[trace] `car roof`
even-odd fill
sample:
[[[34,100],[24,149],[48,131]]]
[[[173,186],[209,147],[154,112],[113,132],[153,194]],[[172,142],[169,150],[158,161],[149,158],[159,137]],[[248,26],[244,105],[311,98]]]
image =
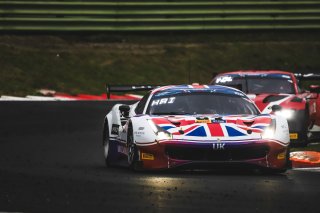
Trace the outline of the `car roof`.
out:
[[[271,76],[275,74],[286,75],[292,75],[292,72],[277,70],[238,70],[240,71],[224,72],[220,73],[216,76],[225,75],[236,75],[243,76],[241,75],[254,76],[264,76],[269,75]]]
[[[173,94],[191,92],[208,92],[224,94],[230,95],[234,95],[243,97],[247,97],[243,92],[237,89],[230,87],[218,85],[205,85],[194,84],[190,85],[173,85],[161,87],[156,89],[152,90],[152,94],[160,93],[164,95],[168,95]]]
[[[257,70],[259,71],[251,70],[253,71],[249,70],[244,71],[242,70],[238,70],[240,71],[225,72],[219,73],[211,80],[210,84],[214,84],[215,80],[220,78],[222,77],[229,76],[233,78],[243,78],[247,77],[260,78],[268,78],[287,79],[294,79],[293,77],[293,73],[285,71],[273,70]]]

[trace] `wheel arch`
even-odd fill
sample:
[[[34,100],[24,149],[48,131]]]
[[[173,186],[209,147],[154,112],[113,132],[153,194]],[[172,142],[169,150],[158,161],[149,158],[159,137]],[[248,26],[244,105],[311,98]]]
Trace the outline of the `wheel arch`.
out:
[[[109,137],[111,136],[111,129],[113,124],[120,125],[121,125],[120,118],[119,106],[123,105],[121,104],[117,104],[112,107],[112,108],[106,115],[104,118],[103,125],[103,132],[105,133],[106,128],[105,127],[107,126]]]
[[[132,117],[129,121],[132,126],[134,142],[135,144],[140,143],[140,144],[143,143],[153,142],[156,140],[156,136],[155,133],[148,122],[149,119],[151,119],[148,115],[144,115],[146,116]]]

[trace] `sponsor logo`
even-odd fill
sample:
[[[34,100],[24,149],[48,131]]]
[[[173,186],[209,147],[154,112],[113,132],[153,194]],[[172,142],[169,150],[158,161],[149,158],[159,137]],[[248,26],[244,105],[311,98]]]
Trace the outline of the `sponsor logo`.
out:
[[[222,83],[231,82],[233,80],[231,76],[224,76],[220,77],[216,79],[216,83]]]
[[[140,137],[140,136],[145,134],[145,133],[140,131],[136,131],[134,132],[135,136]]]
[[[151,106],[157,105],[170,104],[174,103],[175,99],[175,97],[169,97],[171,98],[167,98],[157,99],[152,101]]]
[[[290,133],[290,139],[298,139],[298,133]]]
[[[226,120],[219,119],[215,119],[210,122],[214,123],[226,123]]]
[[[141,159],[144,160],[154,160],[154,155],[152,154],[146,153],[142,153],[141,155]]]
[[[286,153],[285,152],[281,152],[283,153],[279,153],[277,156],[277,159],[280,160],[285,159]]]
[[[115,124],[112,124],[111,133],[111,134],[118,135],[119,135],[119,125]]]
[[[211,123],[211,120],[207,117],[197,117],[195,123]]]
[[[202,120],[197,120],[194,122],[199,123],[211,123],[211,120],[204,119]]]

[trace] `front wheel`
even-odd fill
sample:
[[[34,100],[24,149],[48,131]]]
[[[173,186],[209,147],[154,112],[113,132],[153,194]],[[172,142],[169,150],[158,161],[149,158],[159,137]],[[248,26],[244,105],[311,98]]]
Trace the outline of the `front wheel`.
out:
[[[302,126],[301,131],[301,136],[299,145],[302,147],[306,147],[308,144],[308,132],[309,122],[308,124],[309,120],[309,112],[307,107],[306,105],[306,109],[304,111],[303,115],[301,119]]]
[[[290,160],[290,147],[288,147],[286,153],[285,160],[285,164],[283,168],[274,169],[268,168],[261,169],[263,170],[261,171],[265,174],[276,174],[285,173],[287,170],[292,168],[292,162]]]
[[[135,171],[140,170],[138,164],[139,154],[135,143],[134,142],[133,131],[132,126],[130,123],[128,130],[127,142],[128,152],[128,163],[130,168]]]
[[[288,122],[290,134],[294,134],[296,135],[295,138],[291,138],[290,145],[292,147],[303,147],[307,146],[308,142],[308,138],[309,122],[310,118],[309,115],[308,106],[306,105],[305,109],[296,111],[295,116],[294,118],[290,119],[288,119]]]

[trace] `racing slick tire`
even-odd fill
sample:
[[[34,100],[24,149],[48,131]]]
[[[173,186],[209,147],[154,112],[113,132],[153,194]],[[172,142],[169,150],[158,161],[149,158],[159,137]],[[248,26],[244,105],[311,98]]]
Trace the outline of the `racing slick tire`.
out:
[[[108,168],[109,167],[111,166],[110,161],[110,149],[109,142],[110,144],[109,135],[109,131],[107,119],[104,124],[103,131],[103,142],[104,154],[105,164]]]
[[[309,114],[308,107],[306,104],[306,107],[304,111],[303,116],[301,120],[303,125],[302,128],[301,132],[302,136],[300,143],[298,143],[298,146],[302,147],[306,147],[308,143],[308,128]]]
[[[292,161],[290,159],[290,146],[288,146],[286,154],[286,171],[288,169],[292,169]]]
[[[307,147],[308,141],[308,122],[310,118],[309,117],[308,105],[306,105],[306,109],[304,111],[304,115],[302,121],[304,125],[303,128],[302,132],[303,138],[302,140],[304,141],[301,143],[301,146],[305,147],[306,145]]]
[[[139,155],[137,147],[135,143],[134,144],[134,140],[132,124],[130,122],[128,129],[127,141],[128,153],[128,160],[129,168],[133,170],[134,171],[139,171],[141,170],[141,166],[139,166],[139,161],[138,163],[139,157]]]
[[[297,111],[296,119],[290,121],[288,120],[290,134],[293,133],[298,133],[298,139],[291,139],[290,144],[291,147],[303,147],[307,146],[308,142],[308,138],[309,116],[308,105],[306,105],[304,110]]]

